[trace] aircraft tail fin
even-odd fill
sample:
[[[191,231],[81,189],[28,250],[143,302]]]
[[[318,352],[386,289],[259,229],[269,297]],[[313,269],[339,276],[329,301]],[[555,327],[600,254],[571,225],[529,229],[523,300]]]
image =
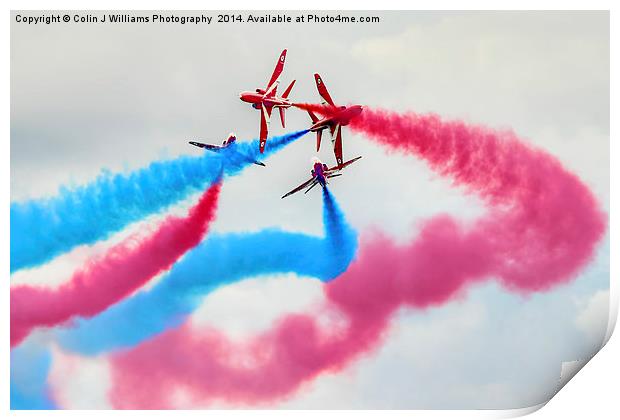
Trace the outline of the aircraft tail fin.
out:
[[[305,194],[306,194],[319,183],[315,181],[315,182],[312,183],[309,188],[308,187],[304,193]]]
[[[320,119],[311,111],[309,110],[307,111],[313,123],[315,123]]]

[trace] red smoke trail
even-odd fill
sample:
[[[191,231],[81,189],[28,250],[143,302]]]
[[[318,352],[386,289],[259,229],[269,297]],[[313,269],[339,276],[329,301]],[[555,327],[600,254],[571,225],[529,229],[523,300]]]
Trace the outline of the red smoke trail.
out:
[[[75,316],[90,317],[104,310],[111,305],[129,295],[159,273],[167,269],[186,252],[198,244],[204,236],[215,215],[221,184],[218,182],[205,191],[196,205],[190,209],[186,217],[168,217],[162,222],[154,233],[141,240],[131,237],[110,249],[104,256],[91,260],[83,268],[76,272],[68,282],[55,289],[29,286],[18,286],[11,288],[10,294],[11,334],[11,347],[20,343],[34,327],[51,327],[62,323]]]
[[[328,116],[338,111],[338,107],[327,104],[323,104],[301,103],[295,103],[292,105],[302,110],[309,111],[319,114],[323,116]]]
[[[523,144],[512,132],[499,132],[458,122],[444,122],[437,116],[402,115],[366,109],[351,128],[386,146],[425,159],[433,169],[486,200],[490,209],[482,219],[464,226],[445,215],[424,222],[416,239],[406,246],[398,246],[385,237],[366,238],[357,261],[341,276],[325,286],[325,304],[309,314],[287,315],[278,320],[272,329],[241,342],[233,342],[219,331],[194,331],[189,324],[167,332],[133,349],[116,354],[112,359],[114,386],[109,396],[118,408],[163,408],[172,406],[170,390],[180,388],[188,391],[197,402],[224,401],[233,403],[254,404],[280,399],[298,390],[301,385],[325,371],[337,371],[379,344],[395,311],[402,307],[419,308],[443,304],[475,282],[497,277],[508,289],[521,293],[545,290],[568,281],[590,260],[606,226],[606,219],[589,189],[550,155]],[[313,313],[328,314],[335,323],[326,329]]]
[[[511,131],[497,132],[481,126],[471,126],[459,121],[444,122],[437,115],[398,114],[380,110],[365,109],[360,118],[351,123],[350,128],[363,134],[385,146],[423,159],[437,172],[453,179],[454,183],[487,200],[491,207],[488,215],[477,223],[477,228],[483,227],[489,231],[488,241],[492,243],[494,257],[499,259],[500,269],[497,273],[508,287],[530,291],[544,290],[575,275],[589,260],[606,227],[606,216],[601,212],[591,191],[573,174],[567,171],[558,160],[545,152],[526,145]]]

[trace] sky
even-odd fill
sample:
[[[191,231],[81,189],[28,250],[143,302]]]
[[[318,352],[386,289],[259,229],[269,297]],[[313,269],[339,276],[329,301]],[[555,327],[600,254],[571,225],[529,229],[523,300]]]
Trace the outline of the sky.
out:
[[[298,80],[290,97],[299,102],[317,102],[312,73],[319,72],[336,103],[357,103],[399,111],[430,112],[495,128],[511,128],[522,138],[557,157],[591,189],[605,211],[609,210],[609,14],[602,12],[363,12],[381,17],[381,23],[358,25],[328,24],[274,25],[29,25],[11,23],[11,201],[55,196],[61,187],[79,186],[93,180],[101,171],[128,172],[155,160],[203,153],[187,144],[188,140],[218,143],[232,130],[240,140],[257,138],[260,114],[238,99],[238,92],[265,86],[282,48],[289,49],[281,85]],[[562,362],[588,357],[599,348],[606,330],[609,289],[609,236],[598,247],[596,258],[569,284],[547,292],[523,296],[510,293],[494,283],[484,283],[443,306],[423,311],[401,311],[393,321],[384,344],[336,374],[323,374],[295,394],[273,405],[278,408],[516,408],[543,402],[556,392]],[[415,235],[417,223],[437,213],[448,213],[461,220],[472,220],[485,212],[483,204],[434,174],[421,160],[388,152],[362,136],[344,129],[344,157],[365,156],[330,186],[351,225],[360,232],[379,229],[401,243]],[[306,179],[312,155],[331,163],[334,157],[326,145],[316,154],[313,135],[307,135],[268,159],[266,168],[253,167],[226,181],[212,233],[243,232],[272,227],[318,235],[322,233],[321,202],[318,192],[280,200],[281,195]],[[279,314],[303,309],[322,296],[319,281],[291,276],[262,276],[224,287],[206,296],[191,318],[195,325],[216,325],[239,338],[266,329]],[[40,331],[23,343],[25,349],[45,347],[52,353],[49,380],[57,407],[66,408],[109,408],[109,363],[105,356],[88,357],[72,354],[56,345],[48,332]],[[59,285],[86,260],[142,226],[138,224],[106,241],[78,248],[42,266],[12,273],[11,284]],[[307,114],[290,108],[285,131],[274,117],[270,128],[272,136],[309,126]],[[190,205],[186,201],[171,211],[180,213]]]

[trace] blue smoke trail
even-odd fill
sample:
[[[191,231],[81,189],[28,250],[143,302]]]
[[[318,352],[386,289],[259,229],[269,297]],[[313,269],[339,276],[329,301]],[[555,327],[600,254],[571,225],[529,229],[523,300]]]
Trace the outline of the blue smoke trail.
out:
[[[52,198],[26,201],[11,204],[10,213],[11,244],[10,249],[10,271],[40,265],[78,245],[89,244],[106,238],[130,224],[149,215],[163,210],[193,193],[204,189],[214,182],[222,171],[229,176],[236,174],[259,158],[267,157],[308,132],[304,130],[269,139],[264,154],[259,154],[258,140],[246,143],[235,143],[221,153],[206,152],[202,157],[183,156],[173,160],[155,162],[146,167],[127,174],[112,174],[106,171],[92,183],[73,189],[61,189],[60,194]]]
[[[52,409],[56,408],[54,403],[50,397],[50,392],[47,382],[48,373],[51,366],[52,357],[50,351],[37,346],[26,344],[22,344],[19,348],[13,349],[10,356],[11,369],[10,374],[10,408],[13,410],[19,410]]]
[[[272,229],[250,234],[212,234],[202,243],[183,257],[159,283],[150,290],[139,293],[91,319],[80,319],[74,324],[74,328],[59,330],[57,337],[63,347],[72,351],[91,355],[132,346],[170,328],[180,325],[199,304],[204,296],[219,287],[253,276],[278,273],[295,273],[299,275],[315,277],[323,281],[329,281],[345,271],[355,255],[357,247],[357,234],[348,224],[338,206],[329,192],[324,190],[323,216],[325,231],[324,238]]]

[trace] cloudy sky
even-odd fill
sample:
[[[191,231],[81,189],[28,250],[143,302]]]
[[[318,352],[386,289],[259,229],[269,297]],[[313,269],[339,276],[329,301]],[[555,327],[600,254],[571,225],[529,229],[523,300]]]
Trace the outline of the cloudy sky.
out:
[[[11,200],[53,196],[61,186],[81,185],[95,178],[103,169],[126,172],[158,159],[202,153],[186,144],[189,139],[218,142],[233,130],[241,140],[257,137],[260,114],[238,99],[238,92],[265,86],[281,49],[289,48],[282,84],[298,79],[291,96],[298,101],[317,101],[312,73],[320,72],[335,102],[368,104],[400,111],[432,112],[497,128],[512,128],[521,137],[556,156],[592,189],[606,211],[609,207],[609,15],[602,12],[372,12],[381,17],[381,23],[358,25],[320,24],[290,25],[88,25],[82,24],[30,25],[11,23]],[[385,345],[340,373],[322,376],[298,394],[278,405],[287,408],[515,408],[542,402],[556,391],[562,362],[587,357],[598,349],[606,329],[609,279],[609,240],[606,236],[594,261],[575,281],[552,292],[524,297],[511,294],[494,284],[479,285],[457,301],[429,311],[398,313]],[[401,242],[411,237],[416,222],[442,211],[461,219],[475,218],[484,211],[480,203],[456,189],[413,158],[389,154],[367,140],[344,129],[344,157],[365,156],[331,187],[351,223],[360,231],[376,226]],[[226,182],[214,231],[247,231],[273,226],[316,234],[322,231],[319,194],[279,199],[282,194],[306,178],[315,138],[308,135],[269,159],[267,168],[253,167]],[[272,277],[249,280],[211,293],[193,317],[195,323],[215,324],[239,336],[262,330],[281,313],[304,308],[322,293],[316,280]],[[109,380],[106,358],[77,358],[54,347],[51,380],[61,407],[101,408],[109,405],[105,395]],[[106,243],[80,248],[40,268],[14,273],[12,283],[59,284],[88,257],[105,249]],[[298,129],[308,126],[307,114],[291,109],[287,114],[287,128]],[[317,155],[327,162],[334,160],[327,146]],[[285,133],[274,117],[270,134]],[[244,305],[243,315],[234,309]]]

